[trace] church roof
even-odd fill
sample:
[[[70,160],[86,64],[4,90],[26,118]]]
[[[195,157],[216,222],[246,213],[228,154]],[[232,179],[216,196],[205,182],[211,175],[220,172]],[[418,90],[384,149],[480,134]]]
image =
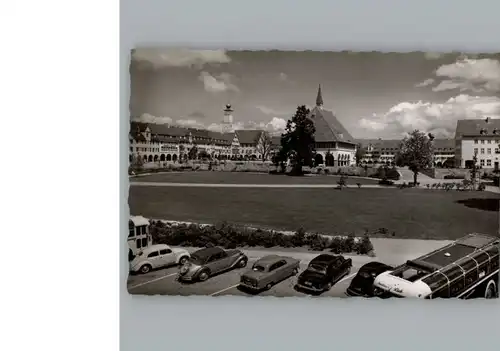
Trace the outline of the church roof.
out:
[[[310,112],[309,117],[313,122],[316,130],[315,134],[315,138],[316,142],[330,142],[335,141],[351,143],[356,143],[355,139],[352,136],[340,122],[333,113],[332,111],[326,110],[316,105]]]

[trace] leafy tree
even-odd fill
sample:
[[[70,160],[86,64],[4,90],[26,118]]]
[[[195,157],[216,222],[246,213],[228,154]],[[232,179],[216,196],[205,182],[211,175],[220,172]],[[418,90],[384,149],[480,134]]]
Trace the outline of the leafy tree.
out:
[[[356,160],[356,164],[358,167],[361,163],[363,156],[364,158],[365,152],[365,148],[360,144],[358,144],[356,150],[355,156]]]
[[[188,153],[188,158],[191,160],[195,160],[197,157],[198,153],[198,149],[196,145],[193,145],[190,149]]]
[[[403,139],[400,149],[396,156],[396,164],[400,166],[406,164],[413,173],[414,183],[416,186],[418,173],[423,169],[431,167],[433,163],[433,147],[432,143],[433,137],[431,134],[427,135],[419,130],[414,130],[411,134]]]
[[[211,158],[210,154],[206,151],[205,150],[201,150],[198,155],[200,157],[198,158],[205,159],[209,159]]]
[[[132,166],[137,169],[139,169],[143,167],[144,163],[143,157],[138,153],[137,153],[133,155],[132,162]]]
[[[263,161],[267,160],[271,151],[273,147],[271,135],[270,137],[269,133],[268,133],[264,131],[261,135],[260,139],[257,145],[257,152],[260,153]]]
[[[285,131],[281,137],[280,161],[283,162],[290,158],[292,166],[292,174],[297,175],[303,175],[302,168],[305,165],[311,165],[313,160],[315,139],[314,137],[315,131],[314,123],[307,117],[310,111],[305,105],[298,106],[295,114],[287,123]]]
[[[183,163],[184,158],[185,146],[181,144],[180,146],[179,144],[179,160],[178,158],[179,163]]]

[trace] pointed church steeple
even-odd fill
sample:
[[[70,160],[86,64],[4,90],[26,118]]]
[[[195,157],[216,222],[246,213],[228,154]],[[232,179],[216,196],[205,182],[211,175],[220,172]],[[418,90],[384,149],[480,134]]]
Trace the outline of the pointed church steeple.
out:
[[[321,107],[323,106],[323,101],[321,89],[321,85],[319,85],[316,101],[316,106]]]

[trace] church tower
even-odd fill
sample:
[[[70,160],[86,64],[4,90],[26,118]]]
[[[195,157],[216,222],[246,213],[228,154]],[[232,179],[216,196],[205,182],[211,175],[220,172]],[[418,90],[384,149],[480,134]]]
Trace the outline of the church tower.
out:
[[[324,107],[323,106],[323,100],[322,96],[321,85],[319,85],[316,101],[316,106],[320,108]]]
[[[224,112],[224,116],[222,124],[222,132],[229,132],[233,131],[233,117],[232,112],[233,114],[234,110],[231,105],[231,104],[227,103],[223,112]]]

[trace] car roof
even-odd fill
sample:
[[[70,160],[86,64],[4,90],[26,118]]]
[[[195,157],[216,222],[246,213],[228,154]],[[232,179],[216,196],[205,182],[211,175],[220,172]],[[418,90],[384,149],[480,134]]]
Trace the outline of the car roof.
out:
[[[142,250],[145,253],[149,253],[153,251],[161,250],[162,249],[169,248],[169,246],[165,244],[155,244],[147,247]]]
[[[199,257],[208,257],[213,255],[225,251],[219,247],[210,247],[208,248],[204,248],[196,251],[194,254]]]
[[[332,262],[338,259],[340,256],[333,255],[327,254],[321,254],[317,256],[310,261],[310,264],[327,264]]]
[[[394,268],[384,263],[375,261],[371,261],[373,262],[366,263],[366,264],[362,266],[360,270],[373,269],[383,269],[387,268],[391,269]]]
[[[257,264],[263,266],[268,266],[277,262],[281,260],[286,260],[286,257],[281,256],[277,255],[268,255],[266,256],[265,256],[256,261],[255,264]]]

